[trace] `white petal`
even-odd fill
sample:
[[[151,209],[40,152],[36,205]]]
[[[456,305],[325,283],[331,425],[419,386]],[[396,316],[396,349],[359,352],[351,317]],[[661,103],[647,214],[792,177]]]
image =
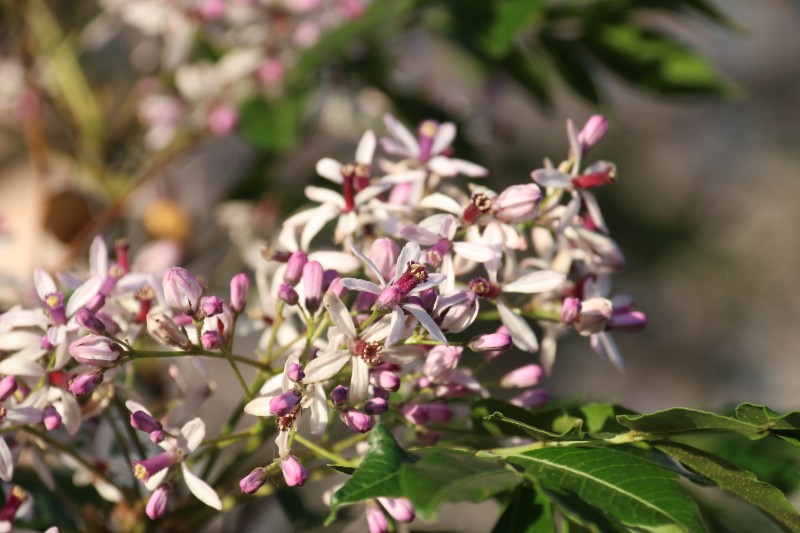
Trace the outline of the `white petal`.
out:
[[[475,163],[456,158],[451,158],[450,162],[455,168],[458,173],[471,177],[483,177],[488,174],[488,170],[484,167]]]
[[[332,190],[315,186],[306,186],[304,190],[306,197],[315,202],[322,204],[329,204],[334,205],[340,208],[345,208],[345,201],[341,194]]]
[[[13,458],[10,450],[4,439],[0,437],[0,477],[3,481],[10,482],[13,476],[14,467]]]
[[[170,470],[169,468],[164,468],[149,478],[144,484],[149,491],[153,491],[163,482]],[[164,444],[168,442],[166,440],[161,443]]]
[[[80,428],[81,422],[81,410],[76,398],[71,393],[61,390],[61,403],[56,405],[57,409],[61,415],[63,424],[68,434],[72,436],[76,434]]]
[[[103,278],[97,277],[92,277],[79,287],[71,296],[66,307],[66,312],[67,316],[73,316],[79,309],[83,307],[98,293],[103,282]]]
[[[388,348],[392,346],[398,342],[402,336],[405,323],[405,315],[401,310],[396,308],[392,311],[389,332],[385,342],[385,347]]]
[[[383,137],[379,141],[384,152],[385,152],[391,155],[395,155],[403,157],[410,157],[408,150],[405,146],[395,140],[391,138]]]
[[[324,381],[336,375],[344,366],[350,358],[350,352],[342,350],[319,356],[306,365],[304,369],[305,376],[303,380],[304,383],[315,383]]]
[[[362,206],[370,200],[376,197],[385,191],[386,191],[387,187],[385,184],[378,184],[369,186],[359,192],[355,195],[354,199],[355,205]]]
[[[597,334],[591,335],[590,339],[592,347],[600,356],[609,359],[619,370],[625,370],[625,362],[617,345],[612,336],[606,332],[601,332]]]
[[[349,339],[355,339],[356,335],[355,326],[352,319],[349,314],[348,310],[335,293],[327,292],[323,298],[323,303],[331,319],[338,329]]]
[[[222,502],[214,490],[207,483],[191,472],[186,464],[182,462],[181,467],[184,479],[189,489],[195,497],[205,504],[217,510],[222,510]]]
[[[434,155],[438,154],[447,147],[450,146],[455,138],[457,130],[455,125],[450,122],[446,122],[439,125],[432,143],[430,151]]]
[[[369,384],[369,366],[364,360],[359,357],[352,357],[352,373],[348,400],[353,403],[359,403],[366,398]]]
[[[556,230],[556,234],[560,234],[565,228],[573,222],[573,218],[578,214],[581,206],[581,197],[576,193],[567,205],[562,216],[562,218]]]
[[[380,184],[399,184],[416,182],[420,181],[424,181],[428,173],[424,170],[416,169],[418,170],[408,170],[393,172],[382,177],[379,181]]]
[[[332,251],[320,251],[307,254],[309,261],[318,261],[325,269],[336,269],[339,273],[348,272],[352,272],[358,270],[360,264],[358,260],[350,254],[344,252]]]
[[[355,158],[356,163],[368,165],[371,164],[376,146],[376,137],[373,131],[368,130],[362,136],[357,148]]]
[[[354,211],[341,214],[337,222],[334,234],[334,243],[340,243],[355,233],[359,226],[359,219],[358,214]]]
[[[464,209],[459,202],[449,196],[439,193],[433,193],[423,198],[420,203],[420,207],[441,210],[456,215],[460,216]]]
[[[31,327],[36,326],[44,328],[48,327],[50,323],[50,318],[44,314],[44,310],[40,309],[31,310],[13,309],[1,315],[0,316],[0,323],[15,327]]]
[[[381,293],[382,289],[372,282],[355,278],[344,278],[340,280],[340,284],[347,289],[363,292],[368,292],[377,295]]]
[[[39,346],[41,341],[41,334],[24,331],[13,331],[0,335],[0,350],[7,351],[16,351],[29,346]]]
[[[265,416],[271,416],[270,402],[276,395],[272,395],[270,396],[262,396],[254,399],[247,403],[244,408],[244,412],[251,415],[260,417]]]
[[[290,433],[289,431],[280,431],[276,437],[275,442],[278,447],[279,453],[282,456],[289,452],[288,445],[288,441]]]
[[[553,168],[536,169],[531,173],[531,177],[536,183],[545,187],[563,188],[567,188],[571,186],[571,176]]]
[[[423,308],[414,304],[403,304],[402,308],[411,313],[430,334],[432,337],[446,346],[448,345],[448,341],[437,324]]]
[[[323,434],[329,421],[329,417],[325,392],[321,385],[310,385],[309,388],[313,388],[312,397],[313,397],[310,409],[311,413],[309,427],[311,434],[315,436],[319,436]]]
[[[491,260],[495,258],[497,253],[490,246],[478,243],[458,242],[452,243],[454,253],[469,260],[483,263]]]
[[[304,250],[308,250],[313,239],[326,224],[338,216],[340,212],[339,208],[330,204],[323,204],[315,210],[314,215],[304,226],[301,236],[300,247]]]
[[[513,342],[515,346],[524,351],[535,352],[538,348],[538,341],[533,331],[524,319],[515,313],[499,299],[496,303],[501,320],[508,330]]]
[[[41,300],[44,300],[47,295],[58,291],[57,290],[55,283],[50,275],[42,269],[37,267],[34,271],[34,284],[38,295]]]
[[[349,247],[353,252],[373,273],[379,281],[381,286],[385,286],[386,282],[383,277],[380,271],[374,263],[350,240],[348,240],[347,243]]]
[[[398,256],[395,268],[395,273],[393,281],[399,279],[406,269],[408,261],[418,261],[420,253],[420,247],[417,243],[409,242],[403,248]]]
[[[413,241],[422,245],[430,246],[437,243],[442,239],[439,235],[418,225],[412,224],[406,224],[400,228],[399,232],[401,237],[409,241]]]
[[[550,270],[545,270],[541,271],[536,271],[522,276],[512,282],[502,286],[503,292],[520,293],[529,294],[545,292],[556,289],[565,281],[566,277],[563,273]]]
[[[188,450],[191,451],[195,450],[201,443],[205,436],[205,430],[206,432],[205,424],[202,419],[198,417],[191,420],[185,424],[183,426],[180,431],[182,436],[185,441],[185,445]]]
[[[443,156],[436,156],[427,161],[427,168],[437,175],[445,177],[452,177],[458,175],[458,169],[451,158]]]
[[[389,132],[403,144],[408,151],[410,156],[415,159],[419,156],[419,146],[416,139],[410,131],[392,115],[386,114],[384,117],[384,123]]]
[[[45,372],[43,368],[35,362],[19,357],[11,357],[0,362],[0,374],[28,377],[40,378],[44,376]]]
[[[598,230],[607,234],[608,230],[607,226],[594,194],[588,191],[582,191],[582,197],[588,213]]]
[[[343,182],[343,178],[341,174],[341,163],[331,158],[323,158],[316,163],[316,172],[321,176],[335,183],[340,184]]]
[[[56,490],[56,485],[55,480],[48,466],[43,461],[39,453],[32,453],[30,456],[35,470],[40,479],[49,490],[54,491]]]
[[[104,278],[108,273],[108,250],[104,240],[99,234],[94,238],[90,248],[89,253],[90,271],[93,276],[99,276]]]

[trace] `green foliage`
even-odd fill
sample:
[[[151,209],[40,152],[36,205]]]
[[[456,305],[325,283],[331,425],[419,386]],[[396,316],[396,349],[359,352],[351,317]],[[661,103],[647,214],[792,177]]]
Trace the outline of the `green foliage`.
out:
[[[347,482],[334,494],[331,519],[339,506],[384,496],[401,497],[411,500],[420,518],[433,521],[443,503],[465,501],[478,502],[495,497],[503,509],[493,531],[550,532],[558,522],[562,531],[622,531],[699,532],[722,523],[707,514],[711,508],[703,493],[686,490],[686,483],[711,486],[734,496],[787,531],[800,531],[800,516],[787,499],[783,491],[769,482],[773,477],[789,488],[798,486],[798,477],[781,477],[754,457],[767,446],[765,438],[772,436],[770,450],[779,445],[789,452],[776,455],[796,471],[800,456],[793,445],[799,426],[797,413],[780,414],[758,405],[742,404],[733,417],[687,408],[675,408],[640,416],[613,404],[562,405],[532,411],[494,400],[481,400],[473,406],[473,419],[481,444],[472,451],[443,447],[404,451],[382,425],[375,428],[369,442],[371,448]],[[527,440],[528,444],[500,448],[510,437]],[[760,477],[747,468],[750,463],[769,477]],[[713,452],[740,458],[737,465]],[[703,438],[696,447],[679,440]],[[722,438],[722,446],[710,437]],[[724,439],[737,441],[736,448]]]

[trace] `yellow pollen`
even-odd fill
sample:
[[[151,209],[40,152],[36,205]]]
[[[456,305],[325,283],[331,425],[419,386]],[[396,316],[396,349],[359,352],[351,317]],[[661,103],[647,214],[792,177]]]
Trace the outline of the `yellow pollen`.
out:
[[[354,173],[356,178],[364,179],[370,177],[370,170],[368,166],[361,163],[355,165]]]
[[[150,301],[155,298],[155,294],[153,289],[148,285],[144,285],[135,292],[135,298],[140,301]]]
[[[137,464],[134,468],[133,472],[134,472],[135,477],[140,480],[146,480],[147,476],[147,472],[146,468],[142,465],[141,464]]]
[[[108,273],[111,276],[115,278],[121,278],[124,274],[125,273],[123,269],[117,265],[115,264],[110,267]]]
[[[28,492],[23,489],[17,485],[14,485],[12,489],[12,493],[15,497],[21,501],[25,501],[28,497]]]
[[[427,137],[431,137],[435,136],[438,129],[436,122],[432,121],[424,121],[420,126],[419,130],[420,134]]]
[[[421,264],[417,263],[412,263],[414,264],[409,265],[409,272],[417,281],[422,282],[426,280],[427,274],[425,266]]]
[[[490,198],[485,195],[481,193],[476,193],[472,199],[472,203],[482,212],[486,212],[490,210],[492,202]]]
[[[54,308],[60,305],[60,300],[59,296],[55,294],[51,294],[46,297],[45,302],[46,305],[51,308]]]

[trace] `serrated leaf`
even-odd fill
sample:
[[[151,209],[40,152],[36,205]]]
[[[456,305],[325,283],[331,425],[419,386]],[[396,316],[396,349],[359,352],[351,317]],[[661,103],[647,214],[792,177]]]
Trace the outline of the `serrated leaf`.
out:
[[[777,523],[793,532],[800,532],[800,515],[786,499],[784,494],[773,486],[759,481],[755,475],[750,472],[741,469],[722,459],[690,446],[678,443],[668,442],[655,445],[657,449],[675,458],[689,468],[715,481],[720,488],[741,498],[759,509]]]
[[[524,484],[517,487],[509,503],[493,528],[492,533],[504,533],[508,532],[523,533],[550,533],[554,531],[554,524],[552,511],[549,502],[541,490],[534,486]]]
[[[404,464],[412,463],[417,459],[401,448],[394,438],[384,426],[380,424],[373,429],[368,441],[370,447],[359,466],[350,478],[331,496],[329,523],[334,519],[338,508],[342,505],[358,502],[380,496],[393,497],[404,496],[400,484],[399,471]]]
[[[685,493],[678,482],[676,474],[626,453],[606,448],[570,448],[545,448],[508,456],[506,460],[520,468],[546,488],[575,495],[588,505],[600,509],[627,527],[649,530],[693,532],[706,531],[700,521],[696,504]]]
[[[751,438],[760,438],[767,435],[769,427],[765,425],[757,425],[734,418],[700,410],[684,408],[673,408],[653,413],[641,415],[622,415],[617,417],[617,421],[625,427],[642,432],[656,434],[671,434],[714,431],[719,432],[735,432],[743,434]]]
[[[486,399],[473,403],[472,414],[477,427],[495,436],[528,436],[543,440],[572,439],[580,438],[582,434],[581,428],[583,424],[582,419],[571,416],[560,408],[550,408],[530,410],[498,400]]]
[[[472,453],[455,450],[434,450],[416,463],[408,463],[402,467],[400,477],[402,495],[411,501],[418,515],[425,520],[434,520],[442,503],[464,501],[481,502],[499,493],[509,491],[521,482],[521,478],[508,468],[502,460],[491,458],[478,458]]]

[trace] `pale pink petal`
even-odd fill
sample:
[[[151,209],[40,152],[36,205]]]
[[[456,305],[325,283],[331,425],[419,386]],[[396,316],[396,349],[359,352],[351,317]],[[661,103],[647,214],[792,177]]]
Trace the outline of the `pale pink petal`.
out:
[[[388,336],[386,337],[385,346],[387,348],[392,346],[398,342],[402,336],[405,323],[405,316],[401,310],[396,308],[392,312]]]
[[[407,311],[410,312],[431,335],[432,337],[446,346],[448,345],[448,341],[437,324],[423,308],[414,304],[403,304],[402,308]]]
[[[194,451],[201,443],[205,436],[206,429],[203,420],[198,417],[191,420],[185,424],[183,426],[180,431],[181,435],[185,441],[185,447],[190,451]]]
[[[338,373],[350,359],[350,352],[342,350],[319,356],[313,360],[304,367],[305,376],[303,380],[304,383],[317,383],[329,379]]]
[[[14,467],[13,458],[10,450],[4,438],[0,438],[0,477],[3,481],[10,482],[13,477]]]
[[[451,158],[450,161],[458,173],[471,177],[483,177],[488,174],[488,170],[484,167],[475,163],[456,158]]]
[[[275,396],[263,396],[254,399],[247,403],[244,408],[245,413],[255,416],[263,417],[272,415],[270,408],[270,402]]]
[[[40,378],[45,375],[45,371],[41,366],[34,362],[20,357],[11,357],[0,362],[0,374],[27,377]]]
[[[56,490],[56,485],[54,477],[49,468],[42,459],[40,453],[34,453],[30,454],[34,469],[42,482],[49,490],[54,491]]]
[[[354,404],[359,403],[366,398],[369,384],[369,366],[364,360],[359,357],[352,357],[352,373],[348,400]]]
[[[138,411],[142,411],[151,416],[152,416],[151,412],[145,407],[141,404],[133,400],[126,400],[125,403],[126,408],[132,413],[134,413]]]
[[[415,137],[405,126],[394,117],[392,115],[386,114],[384,117],[384,123],[388,131],[404,145],[411,157],[416,159],[419,155],[419,146]]]
[[[217,510],[222,510],[222,503],[218,496],[211,486],[190,471],[186,463],[181,463],[181,467],[184,479],[191,493],[205,504]]]
[[[609,360],[620,370],[625,370],[625,362],[617,345],[612,336],[607,332],[601,332],[590,336],[590,343],[593,349],[601,356]]]
[[[355,204],[360,206],[384,192],[387,188],[386,184],[379,184],[375,185],[372,185],[362,190],[355,195],[354,200]]]
[[[331,319],[338,329],[342,333],[349,339],[356,339],[356,334],[355,327],[352,319],[346,307],[335,293],[327,292],[323,298],[323,303]]]
[[[49,326],[51,322],[49,317],[45,315],[44,310],[40,309],[31,310],[13,309],[1,315],[0,316],[0,323],[15,327],[40,327],[45,328]]]
[[[380,139],[380,143],[383,150],[387,153],[391,155],[395,155],[403,157],[410,157],[411,155],[406,147],[400,143],[393,139],[384,137]]]
[[[425,354],[424,350],[417,346],[407,345],[400,345],[385,349],[384,348],[383,357],[386,362],[403,365],[408,364],[424,356]]]
[[[325,392],[321,385],[309,385],[308,389],[311,389],[312,401],[310,408],[311,414],[309,424],[309,429],[312,435],[319,436],[324,433],[328,423],[329,417]]]
[[[29,346],[34,346],[38,347],[41,341],[41,334],[24,331],[13,331],[0,335],[0,351],[17,351]]]
[[[381,293],[382,289],[372,282],[355,278],[344,278],[340,280],[340,284],[344,287],[350,290],[354,290],[364,292],[368,292],[376,295]]]
[[[458,175],[458,170],[457,166],[452,159],[444,156],[435,156],[428,161],[426,167],[432,172],[440,176],[447,177],[452,177]]]
[[[545,292],[556,289],[565,281],[566,277],[563,273],[549,270],[543,270],[530,273],[522,276],[512,282],[502,286],[503,292],[520,293],[529,294]]]
[[[61,402],[55,406],[62,417],[62,422],[68,434],[72,436],[76,434],[80,428],[82,415],[80,407],[74,395],[63,390],[60,390],[61,394]]]
[[[379,179],[379,183],[384,184],[398,184],[415,182],[424,180],[427,175],[427,171],[423,170],[405,170],[391,173]]]
[[[524,319],[515,313],[502,301],[498,300],[496,303],[501,320],[508,330],[514,344],[518,348],[524,351],[533,352],[538,351],[538,341],[532,329]]]
[[[108,250],[104,240],[99,234],[94,238],[90,247],[89,254],[90,271],[93,276],[105,277],[108,273]]]
[[[579,194],[573,192],[573,197],[567,205],[562,216],[562,218],[556,230],[556,234],[560,234],[566,227],[572,223],[574,218],[580,210],[581,204],[581,198]]]
[[[42,269],[37,267],[34,271],[34,284],[38,295],[41,300],[44,300],[47,295],[58,291],[54,281],[48,273]]]
[[[569,175],[554,168],[545,168],[541,169],[538,169],[531,172],[531,177],[536,183],[545,187],[563,188],[567,188],[571,186],[571,178]]]
[[[435,155],[440,153],[443,150],[452,144],[456,136],[457,128],[452,122],[446,122],[439,125],[432,143],[430,153]]]
[[[490,246],[478,243],[458,242],[452,243],[454,253],[469,260],[483,263],[491,260],[495,258],[497,254]]]
[[[574,157],[573,170],[573,174],[576,174],[580,166],[582,154],[581,145],[578,137],[578,133],[571,119],[567,119],[567,132],[571,153]]]
[[[342,213],[338,219],[334,234],[334,242],[339,243],[355,233],[359,226],[358,214],[354,211],[347,213]]]
[[[584,190],[581,194],[588,213],[596,228],[603,233],[608,233],[608,228],[594,194],[589,191]]]
[[[24,425],[37,424],[41,422],[43,417],[43,414],[41,410],[35,407],[15,407],[17,408],[7,410],[7,413],[4,419],[6,421],[13,425]]]
[[[395,282],[401,276],[406,269],[408,261],[418,261],[420,253],[420,247],[417,243],[409,242],[403,248],[398,256],[395,268],[395,275],[393,279]]]
[[[92,298],[97,295],[103,282],[103,278],[99,277],[92,277],[80,286],[71,296],[66,306],[66,312],[67,316],[72,316],[81,308],[87,305]]]
[[[165,468],[156,473],[149,478],[144,484],[147,489],[152,492],[163,482],[169,472],[170,468]],[[166,450],[171,446],[166,440],[161,443],[167,445]]]
[[[433,193],[423,198],[420,203],[420,207],[424,208],[441,210],[456,215],[461,215],[464,209],[459,202],[449,196],[439,193]]]
[[[356,150],[355,159],[356,163],[368,165],[371,164],[374,154],[376,146],[376,137],[373,131],[367,130],[362,136]]]
[[[385,286],[386,282],[383,277],[380,271],[374,263],[350,240],[347,241],[348,246],[351,250],[373,273],[379,281],[381,286]]]
[[[306,186],[304,191],[307,198],[315,202],[322,204],[329,204],[334,205],[342,209],[345,207],[345,201],[340,193],[325,188],[314,186]]]
[[[315,210],[314,216],[306,223],[301,235],[300,245],[302,250],[308,250],[313,239],[326,224],[338,216],[340,212],[339,208],[330,204],[324,204]]]
[[[284,432],[278,432],[275,442],[278,447],[279,453],[281,456],[287,454],[289,451],[289,438],[290,434],[289,430]]]
[[[441,237],[435,233],[415,224],[406,224],[400,228],[399,232],[401,237],[409,241],[413,241],[422,245],[430,246],[438,243],[441,239]]]
[[[316,170],[317,174],[335,183],[339,184],[343,183],[343,178],[341,172],[342,164],[331,158],[323,158],[316,163]]]
[[[410,294],[417,294],[429,288],[440,285],[442,283],[446,280],[446,275],[441,273],[429,273],[427,281],[419,283],[415,288],[410,291]]]
[[[309,261],[318,261],[325,269],[335,269],[340,273],[356,271],[360,266],[359,261],[350,254],[344,252],[332,251],[320,251],[307,254]]]

